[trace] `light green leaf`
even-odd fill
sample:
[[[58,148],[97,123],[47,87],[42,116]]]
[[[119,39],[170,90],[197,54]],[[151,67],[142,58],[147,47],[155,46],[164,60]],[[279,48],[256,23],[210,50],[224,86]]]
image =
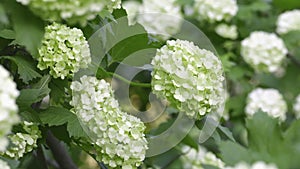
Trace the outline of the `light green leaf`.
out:
[[[240,161],[244,161],[250,163],[252,160],[247,149],[236,143],[228,141],[224,142],[220,142],[222,143],[218,146],[220,146],[221,156],[223,161],[228,165],[234,165],[240,162]]]
[[[220,125],[218,127],[218,131],[223,134],[232,141],[236,142],[235,141],[235,140],[231,131],[227,128]]]

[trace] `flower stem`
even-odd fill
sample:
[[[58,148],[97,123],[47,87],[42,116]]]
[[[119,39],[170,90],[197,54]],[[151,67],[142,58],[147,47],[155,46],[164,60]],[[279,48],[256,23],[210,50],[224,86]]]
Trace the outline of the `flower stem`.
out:
[[[124,82],[133,86],[143,87],[147,88],[151,88],[151,84],[149,83],[143,83],[135,82],[128,80],[125,78],[115,73],[111,72],[107,72],[111,77],[115,77],[120,80]]]

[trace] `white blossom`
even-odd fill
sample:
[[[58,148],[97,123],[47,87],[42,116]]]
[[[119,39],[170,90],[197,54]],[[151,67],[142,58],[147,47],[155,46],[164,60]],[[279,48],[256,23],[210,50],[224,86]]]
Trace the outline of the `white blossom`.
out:
[[[183,162],[183,169],[204,169],[203,165],[209,165],[217,167],[221,169],[222,169],[225,167],[225,163],[221,160],[218,158],[217,158],[215,154],[206,150],[205,147],[199,146],[198,147],[198,151],[195,149],[188,146],[184,146],[183,149],[183,156],[182,154],[181,159]]]
[[[277,30],[276,28],[277,33],[281,34],[285,34],[291,31],[298,30],[300,31],[300,10],[298,9],[294,9],[296,10],[287,11],[279,15],[277,22]]]
[[[232,17],[236,15],[238,10],[238,6],[236,2],[236,0],[219,0],[215,1],[209,0],[195,0],[194,8],[195,8],[196,17],[200,20],[207,20],[210,22],[223,21],[221,20],[229,21]]]
[[[222,23],[224,24],[219,24],[215,29],[216,33],[220,36],[226,38],[234,40],[237,39],[238,35],[237,28],[235,25],[229,25]]]
[[[266,164],[266,163],[262,161],[258,161],[256,162],[252,165],[250,165],[248,164],[243,162],[239,163],[233,167],[225,167],[225,169],[278,169],[276,165],[272,164]]]
[[[136,23],[137,17],[139,10],[140,6],[141,8],[141,3],[137,1],[124,1],[126,2],[122,3],[122,7],[126,10],[128,18],[128,21],[129,25],[134,25]]]
[[[0,64],[0,79],[1,83],[0,88],[0,151],[4,151],[8,145],[8,141],[6,137],[11,131],[13,125],[19,122],[19,117],[17,113],[18,109],[18,107],[16,104],[16,99],[19,95],[19,91],[17,90],[15,82],[11,79],[9,72],[3,67]]]
[[[284,44],[283,40],[281,39],[273,33],[269,33],[260,31],[255,31],[257,32],[252,32],[250,36],[245,39],[241,42],[241,54],[245,61],[246,62],[251,66],[252,66],[255,71],[260,72],[265,72],[274,73],[281,69],[284,60],[288,51]]]
[[[83,76],[80,80],[72,82],[71,87],[73,94],[71,104],[74,108],[74,112],[78,117],[83,125],[88,131],[93,142],[92,143],[95,147],[97,154],[97,159],[110,167],[137,168],[142,162],[144,160],[147,147],[147,142],[144,133],[145,127],[142,121],[138,118],[121,111],[119,107],[118,101],[114,98],[113,91],[109,83],[108,83],[103,80],[99,80],[94,77],[87,76]]]
[[[7,162],[4,161],[0,159],[0,168],[3,169],[10,169],[10,167]]]
[[[153,93],[157,95],[159,98],[166,99],[174,106],[185,113],[190,117],[199,118],[207,113],[215,112],[225,100],[225,92],[223,84],[224,81],[222,65],[219,59],[211,52],[205,49],[201,49],[190,42],[182,40],[169,40],[166,45],[159,49],[157,51],[156,55],[152,61],[153,68],[152,77],[152,85]]]
[[[177,33],[180,30],[181,26],[182,18],[181,9],[180,5],[176,4],[176,0],[143,0],[143,2],[139,10],[139,13],[137,17],[137,21],[144,26],[147,32],[156,35],[156,37],[160,39],[165,40],[169,39],[172,35]]]
[[[300,117],[300,93],[296,98],[296,100],[293,106],[294,112],[297,119],[299,119]]]
[[[36,124],[35,124],[31,122],[24,121],[23,126],[23,128],[25,132],[18,132],[14,134],[12,134],[8,136],[10,140],[11,144],[8,148],[5,154],[12,158],[16,158],[17,159],[23,157],[24,155],[25,154],[32,151],[33,149],[37,147],[37,141],[40,137],[41,139],[41,132]]]
[[[74,73],[78,72],[80,68],[87,68],[91,61],[91,56],[89,46],[87,41],[84,36],[82,31],[80,29],[67,27],[68,26],[56,23],[51,24],[53,25],[48,25],[45,30],[45,34],[42,41],[42,45],[39,49],[39,54],[37,67],[42,70],[49,69],[50,71],[49,73],[55,78],[59,78],[63,79],[67,77],[73,77]]]
[[[83,26],[85,26],[89,20],[93,19],[104,10],[108,10],[108,11],[112,12],[112,10],[121,7],[121,0],[72,0],[74,1],[66,0],[18,0],[16,1],[28,6],[35,14],[46,20],[55,21],[59,21],[66,20],[70,24],[74,24],[79,23]]]
[[[260,110],[267,113],[270,117],[277,118],[279,118],[279,120],[283,121],[286,119],[287,105],[283,97],[279,92],[278,90],[274,89],[267,89],[257,88],[254,90],[248,95],[247,100],[247,104],[245,108],[245,111],[247,115],[251,116]]]

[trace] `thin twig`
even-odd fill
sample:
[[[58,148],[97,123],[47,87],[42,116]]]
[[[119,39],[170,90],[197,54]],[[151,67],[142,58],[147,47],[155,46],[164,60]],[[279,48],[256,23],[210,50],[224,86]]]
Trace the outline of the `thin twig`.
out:
[[[47,144],[52,152],[55,159],[61,168],[62,169],[78,169],[78,168],[73,161],[66,150],[62,143],[56,138],[55,137],[49,130],[47,136],[46,140]]]

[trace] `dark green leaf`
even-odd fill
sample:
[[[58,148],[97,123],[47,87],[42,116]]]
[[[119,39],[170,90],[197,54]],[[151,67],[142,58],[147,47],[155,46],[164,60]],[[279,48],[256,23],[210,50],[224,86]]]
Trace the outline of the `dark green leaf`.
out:
[[[12,30],[6,29],[4,29],[0,31],[0,37],[7,39],[15,39],[15,32]]]
[[[37,56],[38,53],[37,50],[39,47],[44,34],[44,22],[40,19],[34,15],[32,13],[29,9],[17,2],[9,0],[5,0],[4,3],[5,8],[7,9],[11,16],[15,33],[16,42],[20,45],[21,45],[25,46],[28,51],[34,56]]]
[[[25,84],[28,84],[28,82],[36,78],[42,77],[41,76],[36,70],[36,66],[33,61],[28,59],[23,56],[8,56],[6,57],[2,57],[4,58],[12,61],[17,65],[18,69],[18,73]]]
[[[30,89],[22,89],[20,92],[20,94],[16,101],[21,111],[24,111],[30,109],[32,104],[42,100],[42,99],[50,93],[50,89],[48,87],[48,83],[49,83],[51,79],[49,75],[47,75],[40,79],[40,81],[36,84],[32,85],[32,88]]]
[[[66,123],[72,118],[74,118],[71,116],[76,116],[73,113],[68,110],[64,108],[58,107],[50,107],[44,111],[39,114],[40,118],[43,124],[48,124],[50,126],[57,126],[62,125]]]
[[[64,102],[65,97],[66,93],[65,89],[68,88],[69,84],[68,80],[54,79],[54,78],[50,80],[49,87],[51,89],[50,96],[50,101],[51,105],[57,105]]]
[[[188,134],[182,141],[182,143],[187,145],[197,150],[198,152],[198,146],[199,148],[197,141],[194,140],[193,137],[192,137]]]
[[[67,130],[69,134],[70,137],[74,137],[78,138],[83,137],[88,138],[88,137],[80,123],[76,115],[67,109],[60,107],[49,107],[49,108],[41,113],[40,112],[40,117],[41,121],[45,124],[47,124],[50,126],[59,126],[67,123]]]
[[[273,2],[274,6],[275,6],[280,9],[283,10],[293,9],[300,8],[300,4],[299,0],[283,0],[285,1],[281,0],[273,0]]]
[[[77,116],[73,115],[75,116],[72,116],[72,118],[70,118],[68,122],[67,129],[69,133],[70,137],[80,138],[81,137],[86,138],[88,139],[89,137],[87,133],[85,131],[83,127],[77,117]]]

